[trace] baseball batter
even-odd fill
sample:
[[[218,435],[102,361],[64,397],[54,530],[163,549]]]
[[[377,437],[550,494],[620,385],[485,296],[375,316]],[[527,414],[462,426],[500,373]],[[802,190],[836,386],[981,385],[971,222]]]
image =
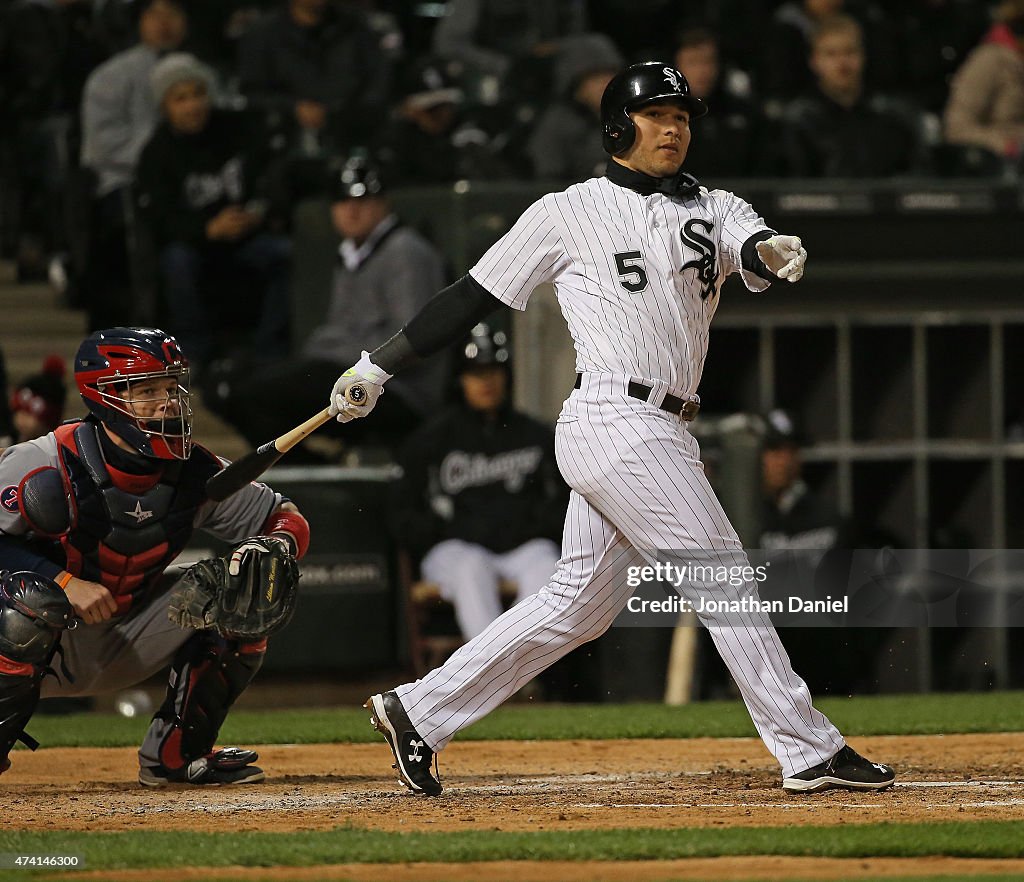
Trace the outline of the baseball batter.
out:
[[[602,100],[604,147],[611,156],[606,175],[540,198],[461,280],[439,294],[393,338],[340,376],[330,403],[341,422],[368,414],[392,373],[458,339],[474,322],[501,304],[524,310],[537,285],[552,282],[576,348],[577,381],[557,420],[556,451],[559,468],[572,490],[557,570],[542,591],[512,608],[429,675],[368,700],[372,721],[393,748],[400,780],[414,792],[435,795],[442,789],[429,767],[432,759],[458,731],[481,718],[562,655],[605,632],[630,597],[626,568],[658,560],[662,550],[717,553],[746,561],[740,542],[704,475],[698,444],[686,427],[699,408],[698,387],[707,350],[709,328],[725,277],[738,272],[749,291],[764,291],[773,280],[799,281],[807,255],[799,239],[771,231],[748,203],[729,192],[707,189],[682,169],[691,135],[690,122],[708,111],[691,93],[683,74],[665,63],[649,62],[630,67],[610,81]],[[784,789],[813,792],[835,786],[873,791],[891,786],[896,776],[890,767],[869,762],[849,748],[835,726],[813,706],[806,684],[796,675],[770,621],[761,613],[700,616],[739,688],[759,734],[782,767]],[[368,390],[368,402],[361,408],[345,401],[344,390],[358,381]],[[739,595],[728,584],[701,587],[724,599]]]

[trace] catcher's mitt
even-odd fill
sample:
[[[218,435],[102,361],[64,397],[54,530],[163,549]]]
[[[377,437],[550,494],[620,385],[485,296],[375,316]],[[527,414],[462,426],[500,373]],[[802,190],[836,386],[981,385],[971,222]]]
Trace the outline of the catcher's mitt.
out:
[[[274,538],[259,536],[244,540],[225,556],[196,562],[170,591],[169,620],[183,628],[214,629],[226,637],[249,639],[266,637],[287,625],[294,611],[300,574],[298,566],[285,541]]]

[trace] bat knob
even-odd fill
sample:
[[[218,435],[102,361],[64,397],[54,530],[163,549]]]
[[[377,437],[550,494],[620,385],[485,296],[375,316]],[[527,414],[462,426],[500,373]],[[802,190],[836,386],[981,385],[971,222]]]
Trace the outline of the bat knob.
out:
[[[359,384],[354,384],[345,390],[345,397],[351,404],[359,406],[365,405],[367,400],[367,394],[365,388]]]

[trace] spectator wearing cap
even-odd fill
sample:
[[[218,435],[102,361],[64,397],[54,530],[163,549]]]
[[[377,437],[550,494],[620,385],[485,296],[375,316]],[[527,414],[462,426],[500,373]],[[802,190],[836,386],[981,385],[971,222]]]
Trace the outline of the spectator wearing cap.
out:
[[[65,372],[65,363],[59,356],[51,355],[45,359],[40,373],[29,377],[11,391],[10,406],[17,444],[43,436],[56,429],[62,421],[66,399]]]
[[[953,78],[944,117],[945,136],[949,143],[983,148],[1003,158],[1017,162],[1024,153],[1024,0],[1007,0],[998,7],[997,21],[981,43],[968,56]]]
[[[234,425],[254,446],[279,433],[282,427],[301,422],[324,406],[321,391],[324,383],[360,356],[363,346],[378,346],[392,336],[394,329],[416,313],[444,283],[443,260],[437,249],[415,230],[403,224],[393,211],[379,167],[362,155],[354,155],[333,167],[328,181],[331,221],[341,239],[336,258],[328,307],[322,321],[302,345],[299,359],[253,371],[227,374],[211,380],[206,391],[205,403]],[[395,448],[442,401],[446,360],[433,359],[398,383],[391,384],[374,413],[375,419],[340,425],[332,420],[318,435],[334,435],[352,447]],[[265,407],[267,400],[274,400],[274,408]]]
[[[179,48],[187,35],[187,19],[182,0],[138,0],[138,43],[114,56],[94,70],[86,82],[82,99],[82,131],[81,164],[93,177],[88,229],[81,231],[83,264],[80,268],[82,299],[89,312],[88,324],[91,330],[130,323],[134,314],[128,238],[133,209],[131,188],[137,162],[159,119],[159,108],[150,88],[149,75],[162,56]]]
[[[608,155],[603,148],[600,121],[601,97],[609,81],[624,65],[623,58],[611,40],[601,34],[586,34],[565,39],[555,67],[555,90],[558,97],[541,115],[527,145],[535,177],[571,181],[578,181],[603,174]]]
[[[462,636],[468,640],[480,633],[502,612],[499,588],[500,580],[515,582],[518,601],[535,593],[548,582],[558,563],[560,538],[569,492],[559,475],[554,456],[553,429],[515,410],[510,403],[509,349],[504,333],[482,324],[475,327],[458,354],[459,401],[437,415],[410,437],[401,454],[402,478],[395,484],[392,508],[395,539],[419,563],[422,577],[438,585],[441,596],[453,604]]]
[[[269,149],[261,118],[211,106],[212,72],[189,53],[173,53],[163,58],[150,73],[152,93],[163,118],[144,150],[139,164],[137,185],[140,210],[147,223],[158,253],[162,292],[169,326],[194,364],[200,368],[235,345],[261,359],[281,358],[288,350],[290,241],[274,231],[284,210],[272,182],[279,164]],[[241,317],[256,316],[252,340],[233,339]]]
[[[794,549],[829,549],[835,547],[849,547],[850,535],[847,527],[835,508],[812,492],[802,477],[801,446],[807,441],[789,412],[777,408],[763,417],[764,430],[761,455],[762,491],[763,496],[762,529],[759,547],[765,550]]]
[[[899,539],[873,523],[856,523],[842,516],[833,502],[804,481],[801,449],[811,442],[791,412],[777,408],[763,415],[760,420],[763,432],[761,454],[762,492],[761,529],[758,547],[769,554],[774,575],[784,586],[791,577],[794,591],[804,597],[813,588],[819,598],[842,592],[850,580],[850,556],[855,549],[899,545]],[[809,680],[817,691],[847,692],[875,688],[875,653],[884,639],[883,629],[863,628],[826,629],[793,627],[780,629],[780,635],[794,663],[811,672]],[[828,672],[815,665],[826,652],[831,657]],[[813,581],[809,581],[807,565],[815,567]],[[788,574],[789,566],[797,566],[796,573]]]
[[[390,120],[374,141],[374,155],[394,185],[424,185],[449,183],[462,179],[491,179],[508,176],[509,170],[499,151],[499,143],[484,126],[466,112],[463,92],[443,61],[426,58],[408,66],[402,86],[404,94],[394,109]]]

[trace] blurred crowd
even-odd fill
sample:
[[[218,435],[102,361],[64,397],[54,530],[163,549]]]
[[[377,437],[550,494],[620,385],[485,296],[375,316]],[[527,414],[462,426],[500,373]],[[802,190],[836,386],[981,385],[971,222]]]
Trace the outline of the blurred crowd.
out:
[[[3,243],[25,278],[75,269],[84,291],[101,284],[86,254],[100,255],[99,266],[116,259],[126,224],[124,192],[146,170],[139,161],[152,138],[150,172],[161,173],[171,158],[181,167],[218,160],[231,141],[252,148],[243,186],[249,201],[219,221],[215,235],[221,242],[274,224],[291,202],[323,189],[323,162],[358,147],[371,151],[395,185],[440,184],[466,178],[536,177],[571,180],[589,177],[604,165],[596,119],[601,92],[611,73],[629,62],[653,57],[675,62],[713,111],[701,124],[686,167],[700,178],[771,176],[1013,175],[1024,135],[1024,4],[1017,0],[909,0],[896,4],[865,0],[453,0],[435,3],[359,0],[3,0],[0,11],[0,165],[5,193]],[[173,118],[169,93],[181,80],[182,67],[151,77],[164,56],[187,52],[206,97],[216,107],[203,151],[174,157],[185,124]],[[76,260],[57,268],[50,259],[62,253]]]
[[[296,389],[296,366],[325,375],[358,356],[348,344],[377,345],[445,280],[446,267],[431,243],[409,233],[387,203],[387,189],[478,179],[542,179],[565,184],[603,172],[599,100],[612,73],[635,60],[662,58],[681,69],[712,111],[697,123],[685,168],[707,183],[741,177],[882,178],[898,176],[979,176],[1015,180],[1024,143],[1024,0],[691,0],[451,0],[429,4],[382,0],[0,0],[0,253],[16,261],[19,281],[51,278],[70,306],[86,310],[90,329],[135,323],[159,324],[178,336],[220,409],[255,438],[252,377]],[[297,342],[289,333],[294,208],[310,198],[330,202],[330,221],[340,241],[327,312],[311,339]],[[430,408],[431,394],[394,395],[396,427]],[[226,374],[216,364],[240,352],[244,376]],[[404,272],[403,294],[396,294],[395,272]],[[384,252],[393,275],[381,271]]]

